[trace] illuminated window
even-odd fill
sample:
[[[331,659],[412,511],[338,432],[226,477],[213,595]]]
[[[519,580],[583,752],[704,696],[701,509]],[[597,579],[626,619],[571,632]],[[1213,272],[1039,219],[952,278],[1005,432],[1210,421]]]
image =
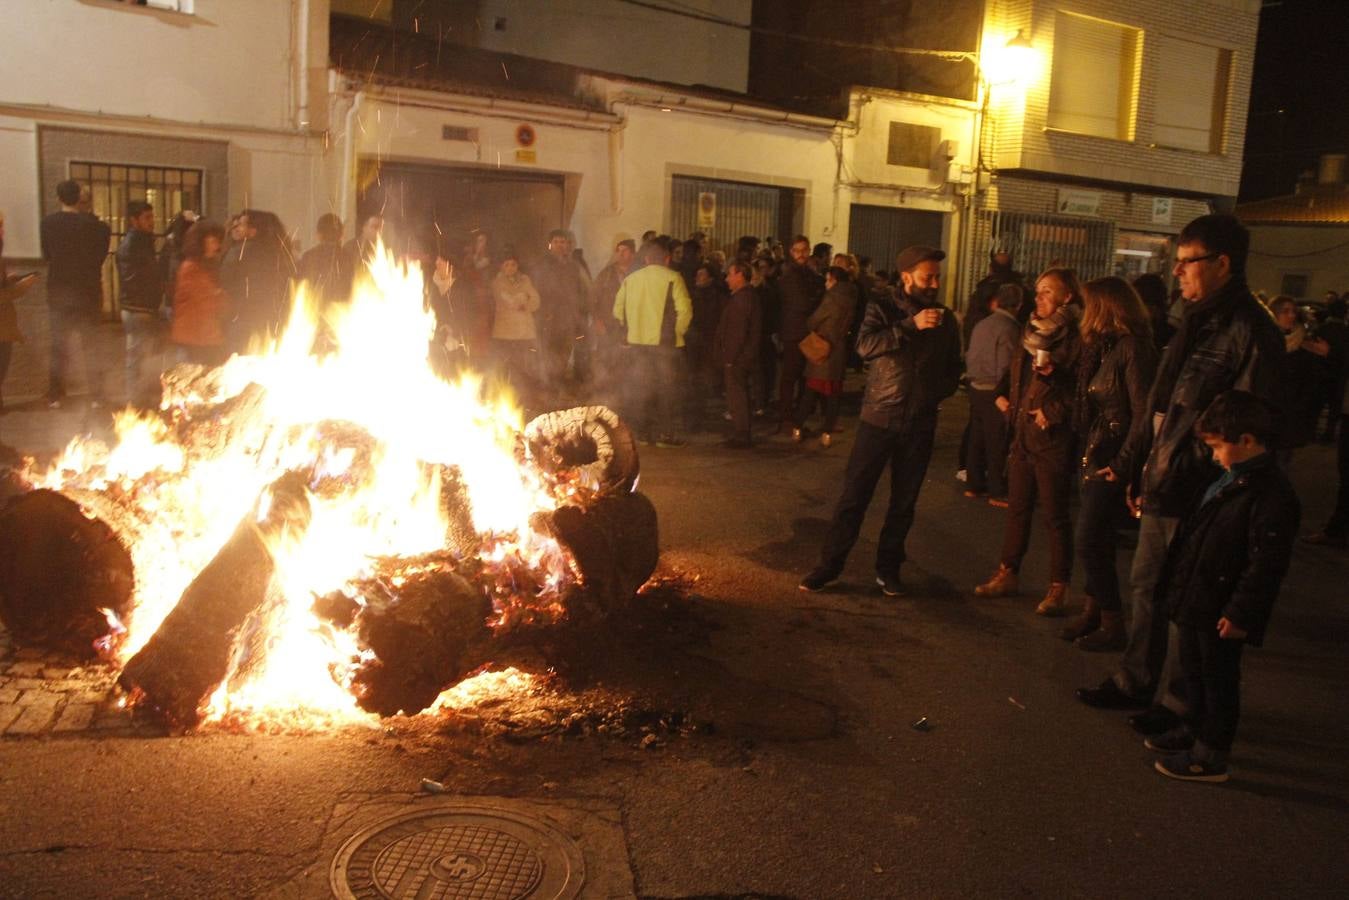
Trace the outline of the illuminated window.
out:
[[[1143,34],[1139,29],[1071,13],[1058,12],[1055,16],[1054,46],[1047,123],[1049,128],[1093,136],[1133,141],[1137,101],[1139,62]]]
[[[1157,83],[1153,142],[1160,146],[1214,153],[1221,153],[1232,59],[1232,51],[1170,37],[1158,36],[1155,41]]]

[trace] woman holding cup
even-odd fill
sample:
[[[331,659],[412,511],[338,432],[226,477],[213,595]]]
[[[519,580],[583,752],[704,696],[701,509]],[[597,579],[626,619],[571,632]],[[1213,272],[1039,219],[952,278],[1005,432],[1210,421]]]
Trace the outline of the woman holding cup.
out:
[[[1057,616],[1066,612],[1072,561],[1072,536],[1069,515],[1069,501],[1076,445],[1073,417],[1079,347],[1077,318],[1082,296],[1080,283],[1071,268],[1050,268],[1036,282],[1035,311],[1023,333],[1023,354],[1011,367],[1000,388],[996,405],[1009,417],[1008,490],[1008,515],[999,567],[993,576],[974,590],[981,597],[1012,597],[1019,593],[1018,572],[1029,545],[1031,519],[1037,501],[1043,504],[1050,547],[1050,586],[1035,611],[1040,615]]]

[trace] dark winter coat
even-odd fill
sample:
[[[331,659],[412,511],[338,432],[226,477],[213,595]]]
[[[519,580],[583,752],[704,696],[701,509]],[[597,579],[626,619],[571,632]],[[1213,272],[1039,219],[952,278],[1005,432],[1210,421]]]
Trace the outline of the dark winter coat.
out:
[[[102,266],[109,249],[110,230],[106,224],[91,214],[61,210],[43,218],[40,225],[41,256],[49,263],[47,278],[47,301],[50,308],[65,311],[96,315],[102,304]]]
[[[715,343],[717,358],[722,366],[732,366],[748,372],[756,360],[761,340],[761,315],[755,290],[748,285],[730,295],[725,304],[720,321]]]
[[[808,267],[799,265],[790,260],[785,263],[777,282],[779,304],[778,333],[784,346],[793,346],[805,337],[809,331],[807,321],[818,305],[823,295],[824,285],[823,279]]]
[[[1207,449],[1193,433],[1194,424],[1217,395],[1232,388],[1248,391],[1267,401],[1273,401],[1284,354],[1284,340],[1268,311],[1252,296],[1243,279],[1234,278],[1213,296],[1187,306],[1180,330],[1166,347],[1149,398],[1148,409],[1164,418],[1148,442],[1148,453],[1141,477],[1140,497],[1145,513],[1177,517],[1187,513],[1201,491],[1217,476]]]
[[[939,303],[932,306],[945,310],[942,320],[935,328],[919,330],[912,317],[926,307],[921,301],[902,294],[894,298],[875,299],[868,305],[858,336],[857,353],[868,364],[866,385],[861,416],[862,420],[880,428],[899,429],[915,418],[934,414],[941,402],[955,392],[961,372],[961,337],[954,315]]]
[[[1068,330],[1054,353],[1056,363],[1048,376],[1035,371],[1031,354],[1023,351],[1009,369],[1005,392],[999,392],[1008,399],[1009,451],[1067,466],[1073,457],[1077,444],[1073,413],[1074,409],[1077,363],[1080,350],[1080,340],[1074,319],[1069,319]],[[1050,426],[1042,429],[1035,423],[1034,412],[1042,411]]]
[[[847,338],[856,307],[856,285],[849,282],[839,282],[827,291],[820,305],[807,321],[808,328],[829,343],[830,349],[827,359],[820,363],[808,361],[805,370],[805,377],[835,382],[843,381],[847,363],[849,349]]]
[[[590,283],[573,258],[560,259],[549,251],[536,261],[529,273],[540,298],[540,307],[536,317],[540,338],[551,343],[566,343],[583,334],[589,309]]]
[[[1300,521],[1300,505],[1293,487],[1269,453],[1184,519],[1170,546],[1158,585],[1158,599],[1177,624],[1212,632],[1223,616],[1248,633],[1247,643],[1261,645],[1282,578],[1289,567],[1293,544]]]
[[[115,254],[119,280],[119,303],[124,310],[155,313],[160,308],[163,298],[162,272],[156,253],[154,235],[134,228],[124,236]]]
[[[1158,362],[1156,349],[1151,339],[1142,339],[1127,335],[1099,338],[1106,343],[1099,348],[1083,347],[1084,358],[1099,352],[1099,361],[1092,370],[1079,374],[1083,408],[1079,412],[1083,437],[1081,462],[1086,478],[1105,466],[1111,468],[1122,482],[1131,483],[1139,465],[1139,448],[1146,445],[1151,426],[1148,398]]]

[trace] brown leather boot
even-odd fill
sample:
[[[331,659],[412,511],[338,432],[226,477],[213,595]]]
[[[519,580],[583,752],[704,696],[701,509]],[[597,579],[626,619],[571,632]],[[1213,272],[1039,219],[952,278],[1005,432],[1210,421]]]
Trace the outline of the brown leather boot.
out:
[[[1037,615],[1055,617],[1066,615],[1068,596],[1068,583],[1054,582],[1050,586],[1046,594],[1037,607],[1035,611]]]
[[[1059,636],[1065,641],[1074,641],[1097,630],[1100,622],[1101,612],[1094,597],[1086,594],[1083,609],[1080,615],[1072,620],[1060,631]]]
[[[1121,612],[1102,611],[1100,615],[1100,624],[1098,629],[1077,639],[1074,644],[1081,650],[1093,652],[1115,651],[1125,649],[1126,638]]]
[[[977,596],[991,598],[1015,596],[1019,593],[1017,572],[1004,564],[1000,564],[996,573],[986,582],[976,587],[974,591]]]

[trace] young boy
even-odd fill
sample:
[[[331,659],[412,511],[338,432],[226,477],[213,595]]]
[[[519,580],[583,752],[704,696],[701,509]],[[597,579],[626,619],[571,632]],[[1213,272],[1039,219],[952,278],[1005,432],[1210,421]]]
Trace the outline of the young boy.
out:
[[[1144,746],[1167,756],[1155,762],[1157,772],[1180,780],[1220,782],[1228,779],[1227,762],[1239,718],[1240,662],[1244,643],[1260,646],[1282,578],[1287,571],[1301,511],[1295,492],[1270,451],[1274,426],[1270,407],[1249,392],[1228,391],[1217,396],[1195,425],[1196,435],[1207,445],[1224,472],[1207,490],[1198,506],[1184,519],[1170,546],[1158,586],[1159,596],[1179,630],[1179,661],[1191,710],[1184,723],[1163,734],[1148,736]]]

